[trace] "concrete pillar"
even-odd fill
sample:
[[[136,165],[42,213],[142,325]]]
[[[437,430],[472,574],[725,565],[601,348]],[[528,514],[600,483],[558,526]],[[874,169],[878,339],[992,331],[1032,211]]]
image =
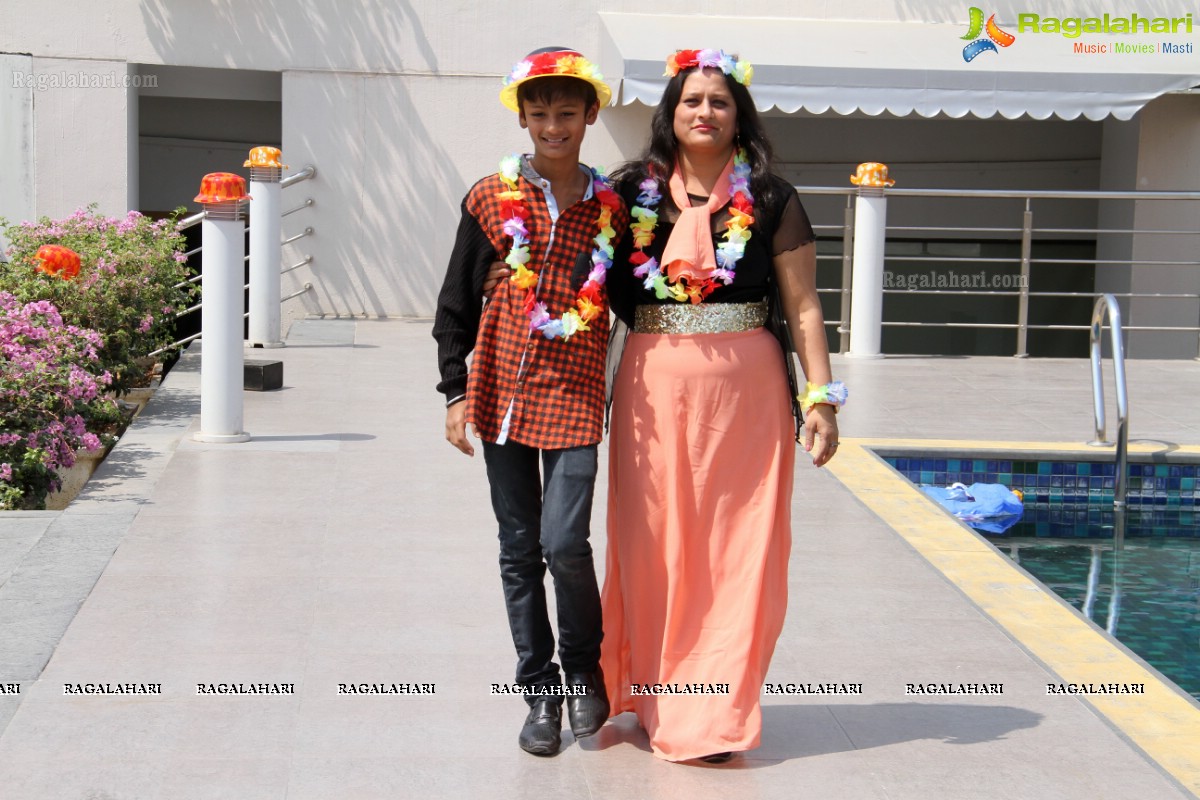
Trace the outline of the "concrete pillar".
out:
[[[243,429],[243,282],[244,278],[246,193],[244,178],[230,173],[214,173],[205,176],[200,194],[194,199],[204,205],[205,218],[202,223],[202,266],[201,429],[194,437],[197,441],[215,443],[246,442],[250,437]]]
[[[881,347],[884,252],[886,233],[886,213],[887,203],[883,188],[860,188],[856,203],[854,230],[850,340],[849,358],[882,358]]]
[[[250,233],[249,324],[246,345],[252,347],[273,348],[282,347],[281,332],[281,191],[280,183],[282,166],[279,162],[278,148],[259,147],[251,150],[251,158],[243,164],[251,169]]]

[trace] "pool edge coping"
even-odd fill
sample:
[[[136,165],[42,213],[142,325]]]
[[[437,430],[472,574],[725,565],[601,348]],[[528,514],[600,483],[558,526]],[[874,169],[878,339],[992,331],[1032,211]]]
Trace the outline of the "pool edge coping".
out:
[[[854,438],[842,436],[839,456],[827,465],[833,475],[1021,647],[1064,683],[1145,683],[1145,695],[1070,695],[1086,704],[1182,789],[1200,798],[1200,754],[1193,744],[1200,739],[1200,705],[1047,589],[980,536],[950,516],[880,457],[880,451],[960,451],[973,454],[1003,453],[1044,458],[1094,456],[1113,451],[1080,443],[978,440]],[[1129,455],[1164,460],[1173,455],[1200,460],[1200,446],[1139,442],[1130,444]]]

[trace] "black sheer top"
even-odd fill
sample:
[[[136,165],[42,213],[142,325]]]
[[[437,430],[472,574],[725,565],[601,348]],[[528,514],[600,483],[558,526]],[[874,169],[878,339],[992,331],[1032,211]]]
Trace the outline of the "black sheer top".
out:
[[[702,302],[711,303],[745,303],[765,300],[774,278],[772,257],[816,240],[813,228],[793,187],[782,178],[771,176],[773,202],[754,201],[754,220],[744,256],[737,262],[733,284],[719,286]],[[633,251],[631,229],[617,244],[612,268],[606,278],[611,309],[619,319],[632,327],[635,306],[645,304],[674,304],[680,302],[670,298],[661,300],[634,275],[628,260]],[[665,191],[658,206],[659,220],[654,232],[654,240],[645,252],[659,261],[680,212]],[[616,188],[630,210],[636,204],[639,178],[632,176],[618,183]],[[727,206],[712,215],[714,248],[719,244],[726,230],[725,224],[730,217]],[[693,204],[706,202],[707,198],[691,197]]]

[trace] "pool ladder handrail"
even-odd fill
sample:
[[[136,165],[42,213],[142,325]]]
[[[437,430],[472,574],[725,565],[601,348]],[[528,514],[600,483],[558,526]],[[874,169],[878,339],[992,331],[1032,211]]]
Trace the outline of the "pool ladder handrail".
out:
[[[1126,502],[1127,480],[1128,417],[1128,403],[1120,307],[1114,294],[1104,293],[1097,298],[1093,311],[1090,333],[1090,355],[1095,416],[1095,439],[1087,443],[1092,446],[1109,446],[1114,443],[1106,440],[1106,422],[1102,372],[1102,331],[1106,312],[1109,321],[1118,417],[1115,460],[1114,505],[1123,508]]]

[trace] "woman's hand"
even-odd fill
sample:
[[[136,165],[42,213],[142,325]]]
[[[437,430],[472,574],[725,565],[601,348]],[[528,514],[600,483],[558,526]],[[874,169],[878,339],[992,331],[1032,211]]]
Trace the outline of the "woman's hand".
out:
[[[499,283],[511,276],[512,272],[505,261],[497,261],[492,263],[491,267],[485,278],[483,286],[483,297],[490,299]]]
[[[835,455],[839,444],[839,434],[834,407],[823,403],[813,406],[806,415],[805,422],[806,435],[805,440],[805,450],[811,453],[814,466],[821,467]]]
[[[819,296],[816,286],[816,261],[815,246],[810,243],[776,255],[774,264],[783,308],[795,348],[806,380],[818,385],[830,382],[832,378],[828,348]],[[821,467],[832,458],[838,446],[838,429],[834,407],[823,403],[813,406],[805,416],[806,439],[804,448],[812,454],[814,466]]]

